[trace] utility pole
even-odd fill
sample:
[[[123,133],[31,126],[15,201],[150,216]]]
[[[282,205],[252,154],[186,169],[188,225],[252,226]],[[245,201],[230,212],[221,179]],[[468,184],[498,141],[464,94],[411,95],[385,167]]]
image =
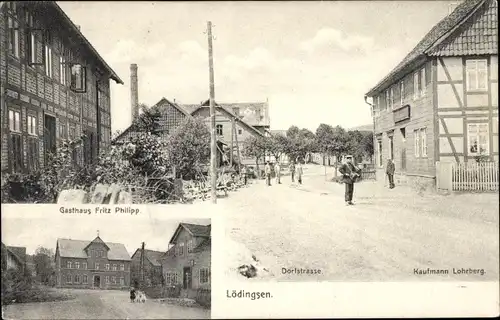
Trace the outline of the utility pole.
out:
[[[207,23],[208,44],[209,58],[209,71],[210,93],[210,118],[211,140],[211,159],[210,163],[211,185],[211,195],[212,203],[217,204],[217,195],[216,191],[217,183],[217,163],[216,159],[217,149],[216,140],[215,107],[215,100],[214,77],[213,57],[212,32],[212,24],[210,20]]]

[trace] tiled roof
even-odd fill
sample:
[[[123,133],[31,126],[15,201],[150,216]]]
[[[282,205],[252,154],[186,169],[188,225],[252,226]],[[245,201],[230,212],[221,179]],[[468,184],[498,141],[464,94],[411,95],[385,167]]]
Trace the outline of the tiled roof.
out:
[[[365,95],[372,96],[379,91],[383,90],[394,82],[395,78],[402,76],[408,67],[409,67],[419,59],[425,57],[426,51],[433,47],[434,44],[459,24],[485,1],[495,1],[493,0],[466,0],[456,7],[456,9],[450,14],[444,18],[429,31],[426,35],[413,49],[397,66],[374,87]]]
[[[206,238],[195,248],[194,248],[193,252],[200,252],[211,249],[211,238]]]
[[[22,247],[6,246],[7,249],[17,258],[18,258],[19,262],[23,264],[26,263],[26,247]]]
[[[152,250],[144,249],[146,257],[154,266],[161,266],[160,260],[165,253],[165,252],[156,251]],[[133,256],[133,258],[136,254],[140,256],[140,253],[141,249],[137,249]]]
[[[92,242],[90,241],[79,240],[63,239],[58,239],[57,241],[59,249],[59,253],[61,257],[76,258],[86,258],[88,257],[84,249]],[[130,260],[130,256],[123,244],[118,243],[104,242],[110,249],[107,255],[109,260],[123,260],[127,261]]]
[[[204,225],[191,224],[185,223],[181,223],[181,225],[185,227],[193,236],[208,237],[210,237],[211,229],[211,225],[206,226]]]
[[[432,56],[448,56],[471,55],[494,54],[498,54],[498,6],[497,1],[487,1],[485,5],[480,7],[478,10],[448,37],[443,41],[430,50],[428,54]]]

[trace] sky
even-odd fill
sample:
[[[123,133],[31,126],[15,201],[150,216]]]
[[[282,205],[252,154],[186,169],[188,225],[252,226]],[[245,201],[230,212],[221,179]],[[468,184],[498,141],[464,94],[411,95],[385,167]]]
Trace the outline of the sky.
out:
[[[206,29],[208,20],[213,22],[214,47],[215,97],[216,102],[260,102],[269,101],[271,130],[283,130],[295,125],[315,131],[320,123],[350,127],[372,123],[369,106],[364,102],[364,94],[397,65],[404,57],[436,23],[448,14],[450,4],[459,1],[389,1],[237,2],[58,2],[61,7],[123,81],[125,85],[111,84],[112,132],[125,129],[131,123],[130,90],[130,64],[138,63],[139,102],[152,106],[163,97],[181,103],[196,104],[209,98],[208,48]]]
[[[123,243],[131,256],[140,247],[142,242],[145,242],[145,249],[164,251],[168,250],[168,245],[172,235],[180,222],[200,224],[206,225],[210,224],[210,219],[159,219],[155,218],[143,219],[130,216],[118,220],[116,216],[106,217],[100,217],[93,215],[86,217],[78,216],[64,216],[60,214],[47,214],[43,215],[32,216],[28,219],[15,217],[2,217],[2,242],[9,246],[16,246],[27,247],[27,254],[33,254],[39,246],[55,250],[57,238],[92,241],[97,235],[97,229],[101,239],[105,242]]]

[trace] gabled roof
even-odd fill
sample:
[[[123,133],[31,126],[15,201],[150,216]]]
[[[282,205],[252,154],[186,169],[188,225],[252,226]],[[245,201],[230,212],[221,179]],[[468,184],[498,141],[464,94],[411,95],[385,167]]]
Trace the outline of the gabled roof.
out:
[[[206,250],[211,249],[211,238],[207,238],[203,240],[198,246],[193,249],[193,252],[201,252]]]
[[[184,223],[180,223],[173,235],[169,243],[171,244],[175,244],[176,242],[177,237],[182,230],[184,229],[193,236],[198,237],[210,237],[211,235],[211,225],[201,225]]]
[[[92,242],[83,240],[57,239],[57,245],[59,249],[59,254],[61,257],[76,258],[88,258],[85,248]],[[106,244],[109,249],[107,255],[109,260],[117,260],[128,261],[130,260],[130,256],[123,244],[117,243],[106,242]]]
[[[27,257],[26,252],[26,247],[7,246],[2,243],[2,247],[12,254],[13,257],[21,264],[25,264],[26,262]]]
[[[92,244],[101,244],[105,246],[109,251],[110,249],[109,247],[98,235],[95,239],[90,242],[89,243],[84,249],[84,250],[88,250],[86,249]]]
[[[165,253],[165,252],[151,250],[145,249],[144,251],[146,259],[148,259],[151,263],[152,265],[157,266],[161,266],[160,260]],[[136,255],[136,254],[140,256],[141,252],[141,249],[140,248],[136,250],[136,251],[132,256],[132,258],[133,260]]]
[[[248,130],[260,136],[263,136],[262,132],[261,132],[246,122],[240,117],[236,115],[225,107],[222,106],[217,103],[215,103],[215,107],[216,111],[218,111],[226,115],[227,118],[233,119],[239,124],[244,127]],[[209,108],[209,100],[207,100],[191,111],[191,115],[192,115],[197,112],[197,111],[205,108]]]
[[[115,72],[106,62],[100,55],[75,24],[71,20],[62,9],[55,1],[34,1],[29,3],[35,3],[39,4],[46,5],[50,8],[55,9],[55,12],[60,15],[57,17],[51,17],[54,19],[60,18],[64,22],[67,24],[72,33],[76,35],[77,37],[90,52],[93,56],[96,59],[100,62],[109,73],[111,79],[120,84],[124,84],[123,82]]]
[[[161,111],[163,107],[164,109],[166,105],[169,105],[180,111],[183,114],[188,117],[191,117],[191,114],[188,112],[182,107],[175,103],[170,101],[164,97],[161,99],[153,106],[150,108],[157,108]],[[133,123],[119,135],[115,138],[114,137],[113,142],[115,142],[119,141],[122,137],[126,136],[129,132],[136,130],[136,126],[137,127],[135,123]],[[143,117],[142,113],[139,117]]]
[[[449,35],[449,32],[465,21],[472,14],[487,0],[466,0],[456,7],[456,9],[450,14],[444,18],[429,31],[425,36],[410,52],[398,65],[375,86],[366,93],[367,96],[371,96],[383,90],[394,82],[395,78],[399,78],[409,71],[408,69],[414,68],[425,60],[426,54],[438,41],[442,41],[442,37]]]

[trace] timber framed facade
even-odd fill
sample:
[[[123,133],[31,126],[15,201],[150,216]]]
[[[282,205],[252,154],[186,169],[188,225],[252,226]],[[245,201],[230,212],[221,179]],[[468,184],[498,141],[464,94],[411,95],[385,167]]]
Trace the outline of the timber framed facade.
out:
[[[110,79],[122,84],[123,82],[101,57],[70,19],[54,1],[10,1],[2,4],[0,11],[0,100],[2,116],[1,126],[2,140],[1,155],[2,171],[15,172],[32,172],[45,164],[50,154],[54,154],[63,140],[75,140],[83,137],[82,142],[73,154],[75,162],[82,164],[94,162],[100,149],[109,145],[111,138]]]
[[[388,157],[395,161],[397,175],[408,177],[436,178],[436,161],[468,162],[477,160],[479,156],[484,160],[498,162],[498,5],[496,0],[466,0],[432,29],[403,60],[395,69],[366,94],[373,102],[374,140],[375,158],[381,175]]]

